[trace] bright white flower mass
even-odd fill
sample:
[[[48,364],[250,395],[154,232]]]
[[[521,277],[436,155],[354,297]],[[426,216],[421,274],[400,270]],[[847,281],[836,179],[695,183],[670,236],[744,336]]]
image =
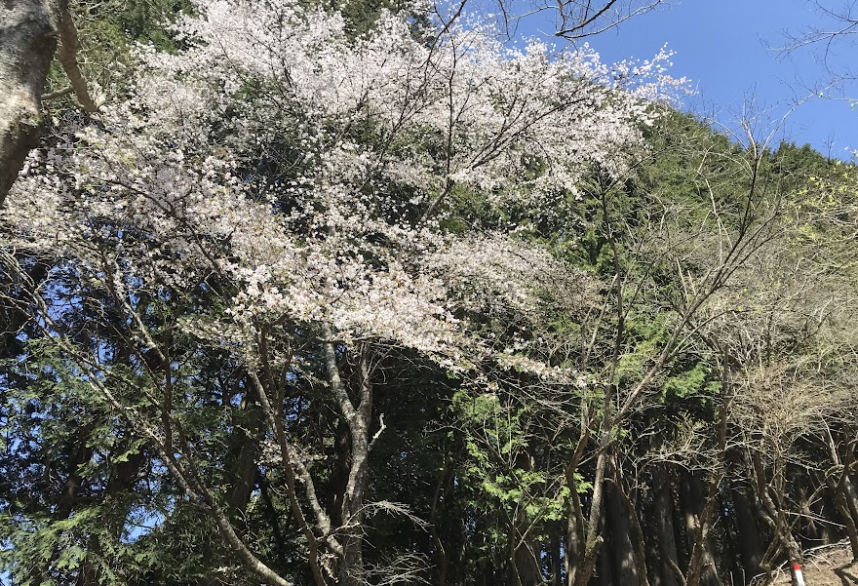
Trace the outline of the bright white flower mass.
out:
[[[666,75],[667,51],[642,64],[604,65],[589,47],[559,51],[536,40],[517,50],[499,43],[491,30],[456,24],[443,32],[419,31],[405,17],[384,13],[373,30],[358,39],[349,38],[340,15],[303,9],[298,2],[198,1],[197,16],[185,18],[174,30],[185,49],[171,55],[140,47],[141,75],[128,99],[108,105],[91,123],[61,128],[61,139],[32,156],[3,213],[11,245],[35,254],[63,257],[70,275],[119,290],[131,309],[143,293],[181,297],[202,289],[216,292],[222,308],[204,308],[183,324],[202,340],[235,346],[251,360],[261,327],[287,338],[296,327],[333,327],[341,341],[372,340],[414,349],[447,365],[467,364],[464,349],[473,347],[455,314],[463,299],[451,293],[468,273],[500,288],[514,306],[528,304],[526,274],[484,261],[498,251],[527,264],[530,274],[553,261],[522,246],[519,256],[508,253],[518,245],[511,235],[497,234],[487,239],[444,232],[442,218],[459,193],[477,194],[496,205],[574,191],[582,176],[595,168],[616,178],[628,171],[628,153],[643,145],[638,128],[658,115],[653,102],[671,99],[685,84]]]

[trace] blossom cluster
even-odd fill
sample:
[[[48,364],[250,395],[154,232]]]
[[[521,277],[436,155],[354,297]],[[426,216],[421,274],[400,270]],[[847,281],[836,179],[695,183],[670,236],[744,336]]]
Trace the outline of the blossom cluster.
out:
[[[333,328],[341,341],[371,340],[417,350],[449,366],[462,365],[476,344],[455,314],[459,307],[477,308],[491,297],[523,312],[532,304],[537,273],[555,274],[550,256],[500,233],[484,239],[444,233],[440,220],[457,188],[482,193],[494,203],[572,190],[593,167],[617,177],[627,169],[627,153],[642,144],[639,128],[658,114],[652,102],[669,98],[685,84],[666,75],[667,52],[640,66],[602,64],[590,48],[560,51],[536,40],[517,50],[500,45],[492,31],[469,23],[418,31],[406,17],[384,12],[371,32],[357,39],[350,37],[339,14],[309,10],[296,0],[260,4],[245,0],[203,0],[172,32],[186,49],[171,55],[140,46],[141,72],[128,99],[107,105],[92,124],[64,124],[51,144],[33,154],[1,218],[10,229],[7,244],[34,254],[65,260],[79,278],[107,287],[132,312],[142,292],[179,297],[216,290],[223,311],[206,310],[182,323],[200,339],[237,348],[251,360],[262,328],[288,339],[297,328]]]

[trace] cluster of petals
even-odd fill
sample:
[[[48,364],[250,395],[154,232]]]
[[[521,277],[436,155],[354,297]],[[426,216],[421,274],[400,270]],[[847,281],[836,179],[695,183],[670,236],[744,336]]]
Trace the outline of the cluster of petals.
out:
[[[450,367],[466,364],[465,355],[476,347],[456,312],[499,301],[519,312],[533,306],[536,273],[557,274],[549,255],[499,232],[485,239],[444,233],[439,222],[454,186],[480,193],[498,206],[508,199],[574,191],[582,176],[595,167],[617,177],[627,169],[627,152],[643,143],[639,128],[658,114],[652,102],[668,99],[685,86],[665,73],[666,51],[644,65],[605,66],[589,47],[561,51],[535,40],[516,50],[500,45],[490,28],[460,23],[436,33],[431,26],[417,34],[408,18],[385,12],[371,31],[356,39],[349,35],[340,14],[309,10],[299,1],[199,0],[194,15],[184,18],[172,32],[185,49],[171,54],[140,46],[141,73],[128,98],[108,104],[92,123],[62,122],[48,145],[32,154],[1,218],[9,228],[5,244],[32,254],[62,259],[87,286],[105,286],[133,309],[144,294],[178,297],[216,288],[223,309],[201,311],[181,323],[202,341],[229,345],[251,355],[261,327],[287,338],[299,327],[333,328],[342,341],[368,340],[414,349]]]

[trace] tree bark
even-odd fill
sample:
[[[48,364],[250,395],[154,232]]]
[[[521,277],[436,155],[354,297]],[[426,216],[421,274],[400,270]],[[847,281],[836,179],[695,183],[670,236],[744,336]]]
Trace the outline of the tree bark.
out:
[[[628,509],[620,493],[620,489],[615,482],[608,482],[606,492],[608,509],[607,514],[607,524],[610,531],[612,547],[608,550],[603,550],[603,555],[611,554],[614,564],[614,577],[618,586],[641,586],[642,582],[640,573],[637,565],[635,549],[633,545],[629,517],[633,512]]]
[[[685,514],[686,526],[686,536],[690,553],[689,566],[686,572],[686,583],[705,586],[720,586],[720,581],[709,541],[703,530],[709,522],[701,522],[701,512],[708,502],[708,498],[705,494],[701,479],[693,473],[684,473],[681,485],[681,497]],[[698,539],[702,534],[703,542],[698,544]]]
[[[68,78],[75,96],[85,111],[91,113],[98,111],[98,105],[90,93],[88,83],[78,63],[77,56],[79,45],[78,33],[71,14],[68,9],[63,9],[60,16],[58,26],[61,41],[61,45],[56,56]]]
[[[364,563],[363,558],[363,524],[366,490],[369,478],[369,456],[371,445],[369,433],[372,415],[373,391],[370,379],[369,346],[363,346],[358,357],[359,388],[357,405],[353,403],[340,373],[335,343],[327,340],[324,345],[326,371],[331,389],[340,408],[340,414],[348,426],[350,439],[350,465],[348,479],[341,506],[343,542],[339,581],[345,586],[359,586],[363,584]],[[333,336],[332,328],[325,328],[325,338],[330,341]]]
[[[37,145],[42,125],[41,112],[41,97],[52,59],[57,48],[57,29],[54,8],[44,0],[1,0],[0,5],[0,97],[0,192],[0,207],[18,175],[30,150]],[[64,3],[59,8],[64,11]]]
[[[657,492],[654,505],[656,526],[658,538],[663,582],[664,586],[681,586],[684,582],[684,577],[679,565],[673,518],[673,505],[672,490],[673,480],[663,472],[658,475],[661,480]]]

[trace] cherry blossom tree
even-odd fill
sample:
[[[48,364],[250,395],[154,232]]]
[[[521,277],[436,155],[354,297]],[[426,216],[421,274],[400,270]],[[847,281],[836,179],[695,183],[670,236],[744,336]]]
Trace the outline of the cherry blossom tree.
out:
[[[31,154],[4,210],[6,264],[13,264],[12,252],[37,257],[52,265],[45,283],[30,283],[37,325],[106,406],[148,444],[189,501],[203,508],[243,567],[267,582],[284,586],[293,582],[264,563],[242,531],[225,497],[212,490],[198,438],[189,435],[187,415],[204,389],[191,364],[201,355],[229,357],[247,397],[265,417],[255,441],[254,465],[283,476],[291,515],[303,535],[304,551],[315,584],[361,584],[383,570],[365,563],[366,517],[380,510],[408,515],[402,505],[368,501],[368,466],[374,443],[385,431],[383,415],[374,411],[373,394],[390,356],[399,354],[480,384],[486,362],[531,371],[537,377],[574,376],[489,342],[467,324],[466,310],[482,307],[487,286],[515,312],[533,306],[540,275],[570,275],[546,252],[517,238],[511,229],[483,236],[448,228],[452,210],[475,198],[499,210],[513,204],[551,207],[551,201],[575,194],[582,177],[594,170],[616,179],[629,171],[629,153],[643,147],[640,128],[658,117],[657,101],[670,99],[685,83],[667,75],[667,51],[644,63],[602,64],[590,48],[560,50],[535,40],[519,50],[502,45],[492,28],[462,19],[420,27],[406,17],[384,12],[368,34],[351,39],[339,14],[305,9],[300,2],[260,3],[237,0],[205,0],[172,31],[185,49],[170,55],[139,47],[140,72],[127,99],[108,104],[91,122],[61,121],[45,145]],[[319,448],[290,415],[291,383],[300,376],[317,388],[316,400],[329,404],[347,434],[348,472],[334,503],[321,501],[316,487],[325,478]],[[101,327],[121,337],[129,359],[123,366],[107,360],[104,348],[69,331],[62,316],[92,306],[95,292],[104,302]],[[410,576],[411,558],[392,562],[387,576]],[[152,307],[169,306],[168,319]],[[486,287],[472,286],[476,274]]]
[[[0,5],[0,19],[3,23],[4,33],[0,42],[0,91],[5,97],[0,106],[0,206],[19,172],[29,151],[37,145],[42,126],[41,100],[50,65],[55,53],[71,83],[68,93],[73,92],[87,112],[94,112],[99,108],[90,91],[77,60],[78,42],[77,31],[66,1],[48,2],[41,0],[14,1],[9,0]]]

